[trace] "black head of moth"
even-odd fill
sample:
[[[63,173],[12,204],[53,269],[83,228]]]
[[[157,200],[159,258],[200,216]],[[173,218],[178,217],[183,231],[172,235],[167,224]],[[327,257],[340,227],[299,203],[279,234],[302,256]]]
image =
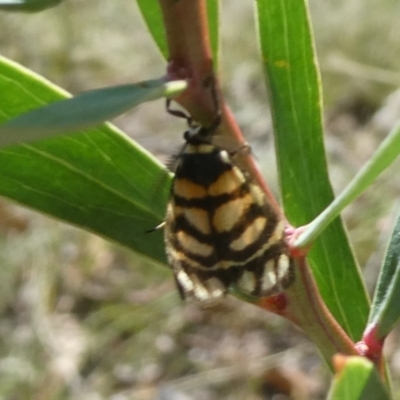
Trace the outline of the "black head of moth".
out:
[[[212,306],[222,298],[230,287],[234,286],[242,292],[251,296],[264,297],[279,293],[294,280],[293,269],[284,235],[284,222],[278,215],[267,200],[264,193],[234,161],[235,153],[230,153],[223,149],[212,144],[212,137],[220,122],[219,114],[209,127],[195,126],[191,118],[186,116],[190,127],[184,134],[185,146],[177,158],[174,178],[172,184],[170,201],[168,202],[164,229],[166,253],[182,298],[193,298],[203,306]],[[182,112],[170,110],[168,101],[167,108],[173,115],[185,116]]]

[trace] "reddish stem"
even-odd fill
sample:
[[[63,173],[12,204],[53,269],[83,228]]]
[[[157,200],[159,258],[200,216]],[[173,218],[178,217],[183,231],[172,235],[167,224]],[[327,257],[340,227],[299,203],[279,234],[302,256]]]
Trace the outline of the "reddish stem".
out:
[[[384,380],[385,378],[385,372],[383,358],[383,350],[384,342],[385,338],[378,337],[377,332],[377,327],[374,323],[366,327],[363,335],[362,340],[355,345],[359,355],[364,356],[370,359],[377,367]]]
[[[334,354],[339,353],[347,355],[358,355],[355,345],[329,311],[322,299],[310,269],[304,257],[294,258],[295,266],[295,279],[293,284],[285,290],[283,294],[278,298],[276,304],[271,298],[260,301],[259,306],[286,318],[303,330],[318,347],[328,364],[332,367],[332,358]],[[280,298],[285,295],[285,301]]]

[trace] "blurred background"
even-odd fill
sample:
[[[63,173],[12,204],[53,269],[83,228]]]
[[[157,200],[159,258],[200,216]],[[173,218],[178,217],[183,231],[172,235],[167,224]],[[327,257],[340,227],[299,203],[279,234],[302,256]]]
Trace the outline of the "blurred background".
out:
[[[202,310],[192,304],[186,305],[180,301],[169,270],[151,265],[129,251],[95,236],[0,199],[0,400],[127,399],[198,400],[230,399],[272,400],[325,398],[330,376],[315,347],[299,330],[280,318],[232,298],[212,310]],[[337,194],[368,159],[400,116],[400,2],[393,0],[309,0],[322,78],[325,106],[326,145],[332,182]],[[75,94],[89,89],[144,80],[163,75],[166,67],[140,17],[133,0],[66,0],[62,6],[34,15],[0,13],[0,54],[20,63]],[[277,179],[266,89],[259,61],[252,1],[221,1],[222,34],[220,70],[227,99],[256,155],[270,186],[277,192]],[[399,209],[400,177],[398,161],[370,189],[345,211],[344,217],[356,254],[371,292],[374,286],[386,245]],[[164,162],[180,146],[184,123],[166,114],[163,100],[144,105],[114,122]],[[396,389],[400,396],[400,359],[398,329],[387,339],[386,350]]]

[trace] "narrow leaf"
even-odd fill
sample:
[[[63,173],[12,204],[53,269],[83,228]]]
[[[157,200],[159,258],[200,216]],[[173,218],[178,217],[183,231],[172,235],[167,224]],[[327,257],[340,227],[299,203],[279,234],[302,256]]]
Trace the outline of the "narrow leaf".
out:
[[[219,50],[219,4],[218,0],[207,0],[207,11],[209,31],[211,48],[213,56],[214,68],[217,69],[219,62],[218,63],[219,57],[218,58]]]
[[[399,216],[391,238],[384,262],[379,277],[374,296],[368,323],[369,327],[373,326],[377,339],[381,339],[385,338],[399,320],[400,316],[400,229],[400,216]]]
[[[160,79],[132,84],[94,90],[83,93],[73,98],[58,101],[20,115],[0,126],[0,146],[3,146],[47,138],[96,126],[125,112],[143,102],[178,93],[186,88],[186,81],[167,82]]]
[[[64,0],[0,0],[0,10],[10,11],[25,12],[36,12],[44,10],[55,6],[61,3]]]
[[[296,241],[295,245],[301,247],[305,247],[311,244],[314,240],[340,213],[343,209],[353,201],[371,185],[379,175],[383,172],[393,163],[400,153],[400,124],[397,125],[379,146],[373,155],[342,192],[322,213],[309,224],[305,230]]]
[[[137,0],[137,3],[143,18],[155,42],[164,58],[167,59],[168,57],[168,48],[166,39],[163,19],[160,6],[158,1]]]
[[[390,400],[390,397],[377,372],[377,371],[372,362],[362,357],[358,357],[348,357],[345,365],[341,371],[336,375],[329,393],[328,400]]]
[[[36,143],[32,145],[25,144],[6,148],[0,151],[0,194],[24,205],[93,232],[128,247],[145,256],[159,263],[165,261],[163,244],[161,231],[150,234],[144,233],[163,221],[166,200],[168,199],[169,176],[160,164],[147,152],[110,124],[101,127]],[[0,121],[7,119],[48,102],[59,100],[66,96],[60,89],[31,72],[16,64],[0,57]],[[164,112],[164,103],[160,107],[160,112]]]
[[[276,146],[281,188],[285,212],[290,222],[296,226],[307,224],[333,200],[333,194],[328,177],[322,133],[320,84],[306,2],[302,0],[257,0],[260,41],[265,72],[268,79],[276,139]],[[359,339],[365,326],[368,310],[368,304],[365,290],[341,221],[337,218],[314,244],[308,258],[323,298],[333,315],[354,340]]]

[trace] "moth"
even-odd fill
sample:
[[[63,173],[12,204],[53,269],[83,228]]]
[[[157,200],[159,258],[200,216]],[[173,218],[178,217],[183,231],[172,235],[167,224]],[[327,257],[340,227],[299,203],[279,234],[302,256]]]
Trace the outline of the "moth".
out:
[[[189,128],[184,134],[185,145],[177,159],[170,197],[167,207],[164,231],[166,254],[182,298],[192,298],[203,306],[211,306],[219,302],[231,286],[235,286],[241,291],[252,296],[263,297],[279,293],[294,280],[293,269],[284,235],[284,222],[269,203],[263,191],[235,162],[236,152],[229,152],[213,144],[213,137],[221,119],[219,114],[208,128],[195,124],[192,119],[179,111],[171,110],[168,103],[167,108],[173,115],[184,116],[188,121]]]

